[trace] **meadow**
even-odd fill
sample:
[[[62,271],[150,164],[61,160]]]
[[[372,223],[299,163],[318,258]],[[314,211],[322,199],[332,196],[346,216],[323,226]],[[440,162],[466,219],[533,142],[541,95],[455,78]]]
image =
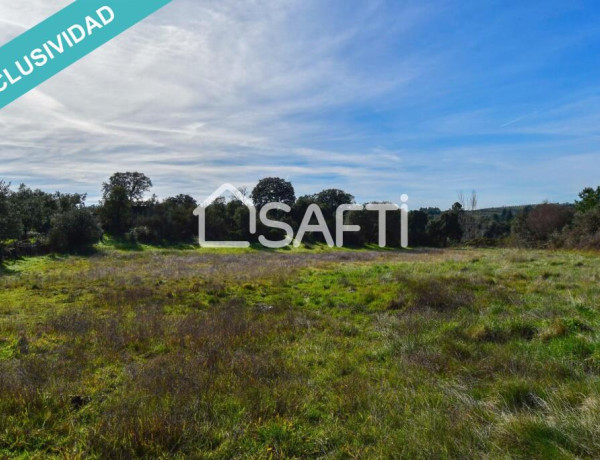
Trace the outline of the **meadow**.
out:
[[[600,260],[595,253],[504,249],[468,249],[388,251],[356,250],[226,251],[150,249],[128,251],[104,247],[91,256],[54,256],[27,258],[3,267],[0,276],[0,458],[200,458],[205,459],[270,458],[600,458]]]

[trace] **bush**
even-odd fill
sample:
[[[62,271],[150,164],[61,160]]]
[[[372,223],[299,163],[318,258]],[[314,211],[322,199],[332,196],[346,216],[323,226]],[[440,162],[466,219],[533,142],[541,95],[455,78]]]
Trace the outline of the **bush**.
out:
[[[556,241],[556,236],[566,227],[572,222],[574,213],[572,208],[564,205],[544,203],[522,213],[518,215],[513,224],[512,233],[515,240],[518,245],[528,247],[546,247],[552,242]]]
[[[53,217],[49,237],[51,247],[55,250],[60,252],[77,251],[89,249],[102,238],[102,232],[95,218],[91,212],[84,208],[79,208]]]
[[[137,244],[140,243],[146,244],[150,244],[158,242],[158,240],[154,238],[151,230],[146,226],[137,226],[126,234],[126,241]]]
[[[566,248],[587,249],[600,249],[600,207],[599,207],[584,213],[578,213],[574,220],[572,227],[567,230],[563,236],[562,243]]]

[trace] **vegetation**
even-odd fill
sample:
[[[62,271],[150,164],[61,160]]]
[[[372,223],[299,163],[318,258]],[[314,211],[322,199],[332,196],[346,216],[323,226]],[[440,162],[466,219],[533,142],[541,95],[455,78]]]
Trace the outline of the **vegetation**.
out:
[[[387,251],[306,249],[278,252],[175,251],[152,248],[128,253],[103,246],[93,256],[32,257],[7,265],[0,279],[0,457],[13,458],[522,458],[600,458],[600,309],[600,261],[596,254],[502,249]]]
[[[190,195],[180,195],[159,201],[155,196],[145,199],[152,186],[151,179],[139,172],[114,173],[102,187],[102,201],[96,206],[85,208],[86,195],[76,194],[47,193],[21,185],[17,191],[12,191],[9,185],[0,180],[0,261],[26,255],[89,250],[102,236],[116,238],[126,245],[149,244],[167,246],[192,244],[199,233],[198,222],[193,213],[199,204]],[[574,205],[544,203],[538,206],[477,210],[478,197],[475,192],[467,199],[462,195],[446,212],[436,208],[423,208],[409,212],[409,236],[412,247],[490,246],[544,248],[600,248],[600,187],[583,189]],[[269,202],[281,202],[289,207],[289,213],[279,210],[271,211],[270,217],[286,224],[296,235],[310,205],[318,204],[331,234],[335,234],[336,209],[342,204],[355,204],[355,197],[342,190],[330,189],[297,198],[292,183],[279,178],[270,177],[261,179],[249,195],[245,189],[242,194],[250,197],[258,211]],[[244,202],[236,198],[221,197],[206,210],[206,236],[208,240],[258,242],[258,236],[263,235],[272,240],[281,240],[284,231],[259,224],[256,235],[249,232],[249,211]],[[379,213],[352,211],[345,214],[346,225],[359,225],[360,231],[346,234],[345,244],[357,248],[379,244]],[[386,213],[388,247],[400,247],[400,211]],[[323,234],[311,232],[305,240],[309,244],[326,243]],[[87,234],[75,237],[85,226]],[[80,227],[85,216],[86,224]]]
[[[82,208],[77,208],[67,212],[55,215],[52,219],[51,229],[49,233],[49,246],[59,252],[67,252],[71,250],[84,251],[93,247],[100,239],[102,235],[102,231],[93,215],[88,209]]]

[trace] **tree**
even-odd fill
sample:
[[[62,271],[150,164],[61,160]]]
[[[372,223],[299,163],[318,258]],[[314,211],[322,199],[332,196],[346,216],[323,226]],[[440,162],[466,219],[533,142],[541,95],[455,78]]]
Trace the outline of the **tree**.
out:
[[[583,213],[581,212],[576,214],[572,226],[565,231],[563,235],[564,245],[569,248],[590,249],[600,249],[600,205],[587,212]]]
[[[129,192],[120,185],[112,187],[108,195],[102,204],[100,212],[102,225],[105,231],[116,236],[122,236],[131,228],[132,220],[132,204]]]
[[[500,217],[494,216],[496,218],[489,220],[484,220],[482,227],[482,237],[489,239],[499,239],[504,238],[510,235],[511,226],[508,220],[504,220]]]
[[[87,194],[64,194],[57,191],[53,196],[57,206],[59,212],[63,213],[79,208],[84,207],[87,196]]]
[[[142,200],[144,195],[152,186],[152,182],[145,174],[137,172],[127,172],[123,173],[117,172],[111,176],[108,183],[103,183],[103,198],[106,200],[116,186],[125,190],[128,200],[132,203],[137,202]]]
[[[231,231],[227,217],[227,206],[225,198],[221,197],[213,202],[210,206],[206,207],[205,212],[205,225],[206,239],[209,241],[224,241],[231,240]]]
[[[463,233],[460,223],[460,213],[463,212],[460,203],[455,203],[451,210],[443,213],[434,219],[429,221],[427,228],[427,233],[429,241],[435,245],[444,247],[450,244],[454,244],[461,241]]]
[[[512,233],[519,244],[526,246],[540,247],[547,246],[552,236],[562,231],[573,219],[573,209],[567,206],[556,204],[544,203],[531,209],[527,209],[522,213],[517,216],[513,223]]]
[[[133,208],[134,223],[133,234],[137,242],[152,244],[191,242],[198,233],[198,221],[193,213],[198,204],[190,195],[177,195],[160,202],[154,197],[141,205]]]
[[[17,239],[21,237],[23,230],[22,222],[15,206],[12,200],[13,193],[10,189],[10,184],[0,180],[0,245],[3,240],[13,239]]]
[[[340,205],[349,204],[353,204],[355,201],[354,196],[350,194],[338,189],[327,189],[318,193],[315,198],[317,203],[331,211],[335,212]]]
[[[330,233],[335,236],[336,228],[336,211],[339,206],[347,204],[354,204],[355,202],[354,196],[339,189],[326,189],[312,196],[313,203],[317,204],[321,210]],[[311,236],[318,241],[325,242],[323,235],[317,233]],[[352,213],[347,213],[345,217],[349,222],[352,217]],[[350,244],[354,243],[351,237],[347,239]],[[301,219],[297,222],[301,224]],[[307,207],[303,210],[306,211]]]
[[[255,206],[259,209],[265,205],[272,202],[280,202],[292,207],[296,200],[295,192],[291,183],[280,178],[272,177],[261,179],[251,193],[251,197]]]
[[[582,212],[587,212],[592,210],[595,208],[600,207],[600,186],[595,189],[589,187],[585,188],[579,195],[582,201],[576,201],[575,204],[577,211]]]
[[[50,244],[54,250],[61,252],[88,250],[101,239],[102,232],[93,214],[87,208],[77,208],[61,214],[55,215],[52,219],[52,225],[49,234],[49,238]]]
[[[429,221],[429,216],[425,210],[421,209],[420,210],[410,211],[408,220],[409,224],[409,238],[411,246],[423,246],[428,243],[427,230],[427,225]]]
[[[198,220],[193,213],[198,206],[196,200],[192,197],[188,195],[180,195],[168,198],[158,206],[163,216],[166,230],[162,238],[174,242],[188,242],[193,240],[198,234],[197,225],[198,227]]]
[[[83,206],[87,195],[77,194],[64,194],[57,192],[53,194],[38,190],[33,190],[23,184],[19,188],[12,196],[12,200],[17,211],[21,218],[24,233],[34,232],[37,233],[47,233],[50,229],[52,217],[57,214],[66,212]]]

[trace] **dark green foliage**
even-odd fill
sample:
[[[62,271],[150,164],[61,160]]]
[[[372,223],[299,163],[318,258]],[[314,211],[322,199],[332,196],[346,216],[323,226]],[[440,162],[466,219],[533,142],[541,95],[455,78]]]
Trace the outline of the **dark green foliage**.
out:
[[[575,206],[578,212],[585,213],[594,209],[600,207],[600,186],[595,189],[589,187],[585,188],[579,195],[580,201],[576,201]]]
[[[101,220],[103,229],[109,233],[116,236],[122,236],[132,228],[132,211],[133,205],[129,197],[128,191],[123,186],[115,186],[111,188],[102,204],[100,211]]]
[[[88,250],[101,239],[102,232],[94,215],[87,208],[79,208],[56,215],[52,219],[52,225],[49,234],[49,241],[52,248],[57,251],[63,252]]]
[[[24,232],[47,233],[50,229],[52,217],[56,214],[67,212],[82,206],[84,204],[86,196],[78,194],[62,194],[58,192],[51,194],[38,190],[32,190],[22,184],[13,196],[13,201],[18,210],[21,217]]]
[[[151,201],[144,204],[144,206],[133,208],[138,215],[135,221],[135,240],[143,243],[155,244],[170,243],[191,243],[198,235],[198,219],[193,213],[197,206],[195,199],[188,195],[179,195],[167,199],[162,202]]]
[[[355,201],[354,196],[339,189],[328,189],[320,192],[315,196],[315,202],[321,205],[323,212],[330,215],[334,214],[338,207],[345,204],[353,204]]]
[[[86,196],[79,194],[64,194],[57,192],[53,194],[47,193],[40,190],[33,190],[22,184],[16,192],[10,189],[9,185],[0,180],[0,259],[7,258],[14,259],[23,256],[30,256],[44,254],[51,250],[46,238],[53,226],[53,221],[56,216],[74,211],[84,206]]]
[[[206,220],[206,237],[208,241],[253,241],[257,236],[249,234],[249,210],[241,201],[234,199],[227,201],[222,197],[206,208],[205,212]]]
[[[296,200],[295,192],[291,183],[280,178],[272,177],[261,179],[251,193],[251,197],[254,204],[259,209],[265,205],[272,202],[278,202],[293,206]]]
[[[12,193],[10,189],[10,185],[0,180],[0,245],[3,240],[7,240],[20,238],[23,232],[22,220],[14,203],[11,199],[12,197]]]
[[[120,188],[125,190],[127,197],[130,202],[137,202],[142,200],[144,195],[152,186],[152,181],[145,174],[137,172],[127,172],[123,173],[117,172],[111,176],[108,182],[103,184],[103,196],[106,201],[109,197],[114,188]]]
[[[427,233],[429,241],[435,246],[444,247],[458,243],[462,240],[463,231],[460,224],[460,212],[463,212],[456,205],[460,206],[459,202],[455,204],[451,210],[443,213],[434,219],[429,221],[427,228]]]
[[[297,231],[308,208],[312,204],[317,204],[322,212],[331,235],[335,238],[336,224],[336,212],[338,207],[342,205],[355,203],[354,196],[342,190],[336,189],[327,189],[313,195],[306,195],[299,198],[292,209],[292,213],[293,219],[288,220],[296,232]],[[316,234],[306,234],[305,241],[314,243],[326,243],[322,234]],[[355,224],[356,217],[350,217],[351,213],[346,213],[345,218]],[[348,242],[356,243],[355,239],[355,235],[347,235]],[[316,218],[312,219],[311,224],[316,224]]]
[[[483,224],[483,234],[484,238],[492,239],[494,240],[501,239],[510,235],[511,229],[510,218],[505,218],[508,220],[500,220],[495,217],[491,220],[489,220]]]
[[[408,216],[409,222],[409,244],[412,246],[425,246],[428,244],[429,240],[427,232],[427,227],[429,220],[429,213],[424,209],[414,211],[410,211]]]
[[[575,206],[544,203],[538,206],[484,209],[479,211],[465,210],[460,202],[454,203],[448,211],[443,212],[438,208],[425,208],[409,212],[409,242],[411,246],[446,247],[461,244],[472,246],[505,246],[595,248],[600,247],[600,187],[583,189]],[[103,187],[104,200],[93,211],[98,217],[104,231],[126,244],[139,248],[137,243],[160,244],[192,243],[198,235],[198,220],[193,213],[198,204],[190,195],[180,195],[160,201],[155,197],[142,202],[143,195],[150,190],[152,182],[144,173],[114,173]],[[16,191],[11,191],[8,185],[0,180],[0,245],[6,246],[7,241],[44,241],[51,229],[53,217],[82,207],[87,196],[79,194],[46,193],[39,190],[32,190],[23,185]],[[336,210],[340,205],[356,203],[352,195],[340,189],[327,189],[315,194],[302,196],[296,200],[293,184],[279,178],[262,178],[252,192],[252,197],[258,209],[270,202],[283,202],[291,207],[291,212],[270,211],[269,218],[288,224],[296,234],[310,204],[318,204],[331,234],[335,239]],[[259,219],[257,234],[249,234],[250,215],[247,206],[239,200],[222,198],[206,209],[206,236],[209,241],[248,241],[256,243],[260,234],[273,241],[284,238],[284,231],[263,225]],[[379,213],[365,210],[344,213],[345,224],[359,225],[360,232],[347,232],[344,237],[344,245],[356,247],[379,244]],[[386,212],[387,247],[399,247],[401,212]],[[304,241],[309,244],[325,243],[324,235],[308,233]],[[314,216],[311,224],[317,223]]]

